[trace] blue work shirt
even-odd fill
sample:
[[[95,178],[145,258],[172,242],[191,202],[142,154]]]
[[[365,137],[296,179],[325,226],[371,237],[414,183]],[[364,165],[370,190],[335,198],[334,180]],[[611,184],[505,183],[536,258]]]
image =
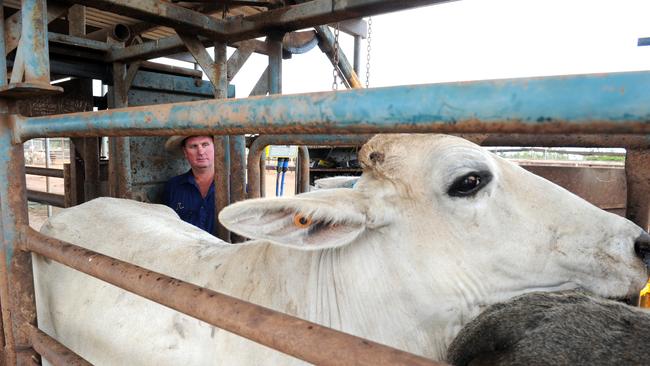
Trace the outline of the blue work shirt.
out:
[[[200,191],[191,170],[187,172],[172,178],[166,183],[164,194],[164,203],[178,214],[182,220],[187,222],[212,234],[213,233],[215,217],[215,192],[214,181],[210,187],[208,193],[205,198],[202,198]]]

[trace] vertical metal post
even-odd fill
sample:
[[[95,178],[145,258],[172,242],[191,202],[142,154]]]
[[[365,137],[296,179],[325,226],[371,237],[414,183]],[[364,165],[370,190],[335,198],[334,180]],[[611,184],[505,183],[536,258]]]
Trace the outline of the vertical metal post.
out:
[[[246,199],[246,156],[245,135],[234,135],[230,137],[229,143],[230,151],[230,204]],[[230,233],[231,243],[236,243],[244,241],[244,238],[234,233]]]
[[[269,52],[268,56],[269,60],[268,75],[268,83],[269,95],[282,93],[282,40],[285,34],[281,33],[276,33],[274,34],[270,34],[268,38],[269,46],[268,50]],[[261,171],[260,176],[260,196],[265,196],[265,162],[266,160],[263,152],[260,162]]]
[[[230,191],[230,203],[232,203],[246,199],[246,144],[244,135],[233,136],[230,136],[231,177],[230,182],[231,193]],[[230,67],[228,61],[226,61],[226,76],[229,80],[228,74],[231,73]],[[248,57],[243,57],[244,62]]]
[[[98,189],[99,191],[99,146],[97,137],[92,137],[90,138],[85,138],[83,146],[84,172],[84,201],[89,201],[99,196]]]
[[[246,159],[245,152],[246,147],[245,144],[245,136],[241,135],[234,136],[230,136],[230,147],[231,169],[230,188],[231,186],[231,195],[230,204],[245,199],[246,195],[246,178],[245,163]]]
[[[0,116],[0,212],[1,216],[3,249],[0,269],[2,278],[0,280],[1,286],[0,299],[2,303],[3,319],[7,343],[6,364],[11,365],[15,364],[20,365],[39,363],[39,356],[33,349],[30,342],[30,330],[29,325],[36,325],[36,314],[31,257],[31,253],[19,249],[21,237],[28,226],[26,191],[26,183],[24,163],[24,153],[22,144],[12,145],[12,134],[7,105],[2,102]]]
[[[86,23],[86,15],[85,6],[81,5],[74,5],[68,9],[68,14],[69,34],[73,36],[85,36],[86,34],[85,21]]]
[[[83,138],[82,156],[84,163],[84,201],[89,201],[99,196],[98,192],[99,188],[99,143],[97,137]],[[86,10],[85,6],[79,5],[73,5],[68,11],[69,35],[78,36],[82,37],[86,35]],[[71,155],[75,151],[71,149]]]
[[[625,168],[627,183],[627,217],[645,230],[650,230],[650,150],[644,149],[628,149],[625,162]]]
[[[230,243],[230,233],[218,220],[218,213],[229,204],[230,192],[230,151],[229,136],[214,136],[215,158],[215,211],[217,214],[215,217],[216,236],[225,241]]]
[[[22,0],[21,10],[22,24],[20,46],[22,53],[24,68],[25,81],[29,83],[40,84],[45,86],[49,89],[50,85],[49,50],[47,34],[47,17],[45,0]]]
[[[309,160],[310,162],[309,154],[307,146],[302,145],[298,147],[298,157],[296,167],[296,177],[297,185],[296,194],[307,192],[309,191],[309,177],[310,167]]]
[[[353,67],[354,71],[357,76],[360,74],[361,60],[361,43],[362,37],[359,35],[355,35],[354,38],[354,54]]]
[[[269,35],[269,56],[268,54],[269,62],[268,76],[269,80],[268,84],[269,88],[269,94],[282,94],[282,40],[285,33],[274,33]]]
[[[44,139],[45,147],[45,167],[50,169],[51,165],[51,150],[50,141],[49,137]],[[45,178],[46,182],[46,192],[50,193],[50,179],[47,175]],[[50,205],[46,205],[47,209],[47,216],[50,217],[52,212],[51,207]]]
[[[259,180],[260,184],[259,189],[260,193],[259,197],[265,197],[266,195],[265,191],[266,181],[266,150],[262,150],[259,163],[259,167],[260,175]],[[249,192],[253,188],[249,186]],[[250,193],[247,197],[251,197]]]
[[[230,138],[227,136],[219,136],[214,138],[215,152],[215,223],[216,235],[221,239],[228,242],[231,240],[230,233],[218,220],[218,213],[230,204],[231,196],[231,155]],[[227,58],[226,43],[215,42],[214,47],[214,74],[212,80],[216,80],[218,84],[213,86],[215,93],[215,98],[227,98]]]
[[[111,158],[109,161],[109,175],[110,173],[109,183],[110,195],[114,197],[127,197],[132,189],[131,169],[130,146],[130,141],[129,137],[114,137],[110,139],[110,146]],[[114,85],[111,89],[112,93],[112,108],[120,108],[128,106],[128,101],[126,82],[126,72],[127,74],[126,64],[117,62],[113,63],[113,81]]]
[[[7,72],[6,57],[4,57],[5,53],[6,48],[5,39],[5,28],[4,13],[4,9],[3,5],[4,1],[0,1],[0,53],[3,57],[0,57],[0,88],[6,87],[7,83]]]

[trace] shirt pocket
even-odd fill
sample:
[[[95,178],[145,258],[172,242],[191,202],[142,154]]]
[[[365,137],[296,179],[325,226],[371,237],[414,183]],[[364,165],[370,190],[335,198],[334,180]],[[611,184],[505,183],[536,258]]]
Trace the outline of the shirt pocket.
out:
[[[188,208],[183,205],[183,203],[179,202],[174,206],[174,211],[178,214],[180,218],[186,221],[192,217],[192,211]]]

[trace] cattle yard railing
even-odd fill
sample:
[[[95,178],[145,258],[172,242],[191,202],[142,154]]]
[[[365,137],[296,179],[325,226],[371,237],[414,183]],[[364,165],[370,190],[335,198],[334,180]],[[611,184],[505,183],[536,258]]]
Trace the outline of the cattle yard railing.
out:
[[[348,362],[375,364],[437,364],[430,361],[356,338],[173,279],[33,232],[27,225],[25,175],[22,142],[34,137],[160,135],[187,134],[237,134],[261,132],[277,134],[351,132],[433,132],[472,133],[473,139],[486,143],[507,141],[508,133],[523,133],[530,138],[542,140],[545,133],[562,143],[580,141],[589,145],[647,147],[650,130],[650,96],[643,93],[650,82],[650,73],[628,73],[605,76],[590,76],[434,85],[283,96],[227,101],[208,101],[162,105],[155,108],[134,108],[29,118],[8,113],[7,104],[3,102],[5,113],[0,121],[0,204],[5,248],[0,291],[6,358],[9,364],[25,364],[37,356],[36,351],[48,357],[71,357],[63,347],[34,329],[36,323],[31,255],[31,250],[151,299],[290,354],[318,364],[340,364]],[[555,109],[552,104],[538,103],[529,108],[527,103],[543,96],[542,89],[553,97],[554,102],[567,98]],[[266,320],[261,328],[246,328],[246,317],[261,317]],[[445,107],[446,93],[458,98],[457,105],[469,104],[463,109]],[[346,344],[345,358],[329,358],[332,348],[324,347],[324,342],[336,346],[336,354],[342,354],[341,347]],[[591,98],[577,100],[574,96],[587,89]],[[585,113],[563,106],[577,102]],[[572,137],[556,136],[564,132],[583,133]],[[488,104],[500,113],[487,115]],[[478,88],[485,94],[482,99],[473,94]],[[498,133],[494,135],[474,135],[483,131]],[[180,284],[174,292],[170,292],[170,284]],[[466,88],[470,96],[462,96]],[[240,316],[232,315],[238,308]]]
[[[64,195],[34,190],[27,190],[27,197],[29,201],[37,202],[51,205],[59,207],[65,207],[64,199]],[[26,166],[26,174],[49,177],[64,178],[64,170],[60,169]]]

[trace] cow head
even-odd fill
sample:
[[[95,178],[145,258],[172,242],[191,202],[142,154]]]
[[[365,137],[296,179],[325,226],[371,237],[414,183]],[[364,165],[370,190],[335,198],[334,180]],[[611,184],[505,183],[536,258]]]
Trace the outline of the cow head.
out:
[[[647,278],[645,265],[635,253],[635,241],[645,234],[642,229],[624,218],[605,212],[558,186],[486,151],[477,145],[456,137],[441,135],[378,135],[369,141],[358,154],[365,172],[353,189],[337,189],[316,191],[289,198],[271,198],[243,201],[226,208],[220,215],[221,222],[231,230],[251,238],[265,239],[278,244],[303,249],[317,249],[355,246],[372,248],[363,255],[382,253],[382,262],[399,273],[412,272],[417,281],[436,282],[431,288],[442,294],[451,293],[486,304],[504,300],[515,295],[531,291],[583,288],[607,297],[625,297],[639,291]]]

